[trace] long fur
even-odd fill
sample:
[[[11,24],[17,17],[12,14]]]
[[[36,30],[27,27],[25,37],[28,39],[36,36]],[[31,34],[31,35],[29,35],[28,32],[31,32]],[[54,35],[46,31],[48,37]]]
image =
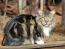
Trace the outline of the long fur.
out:
[[[40,35],[41,35],[37,28],[37,25],[35,16],[29,15],[23,15],[25,14],[21,15],[15,17],[8,22],[5,27],[4,32],[4,38],[2,44],[3,46],[8,45],[12,45],[10,46],[15,45],[29,44],[34,44],[35,42],[33,41],[37,39],[35,38],[38,36],[42,37]],[[37,35],[38,33],[39,35]]]
[[[45,12],[45,14],[41,11],[39,11],[39,16],[26,15],[26,14],[19,15],[10,20],[6,25],[4,29],[4,37],[2,43],[3,46],[13,46],[14,44],[14,46],[28,44],[44,44],[44,36],[45,36],[49,37],[50,35],[51,30],[55,27],[55,17],[54,19],[55,10],[54,10],[50,12],[46,11],[48,12]]]

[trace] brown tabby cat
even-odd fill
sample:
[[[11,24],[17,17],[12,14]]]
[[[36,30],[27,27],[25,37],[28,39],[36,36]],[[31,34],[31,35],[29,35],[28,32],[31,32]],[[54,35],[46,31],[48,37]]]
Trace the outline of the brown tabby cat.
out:
[[[25,14],[19,15],[10,20],[6,25],[4,29],[4,37],[2,43],[3,46],[13,46],[14,44],[14,46],[18,45],[29,44],[44,44],[44,35],[47,36],[49,36],[49,32],[53,29],[51,28],[54,28],[55,24],[54,16],[55,12],[54,10],[50,12],[48,12],[48,11],[43,13],[42,11],[39,11],[38,15],[39,14],[38,16],[27,15]]]

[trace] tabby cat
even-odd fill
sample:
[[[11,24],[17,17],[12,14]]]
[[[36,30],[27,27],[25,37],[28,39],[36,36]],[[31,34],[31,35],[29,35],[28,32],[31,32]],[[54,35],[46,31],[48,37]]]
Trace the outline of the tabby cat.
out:
[[[41,26],[44,26],[42,27],[45,36],[49,37],[50,35],[51,30],[56,26],[56,21],[54,16],[55,16],[55,10],[53,10],[49,12],[49,11],[46,11],[44,13],[42,11],[39,11],[39,14],[41,14],[41,15],[39,15],[40,17],[39,16],[37,21]],[[39,21],[41,21],[39,22]],[[43,14],[42,13],[43,13]],[[42,15],[42,16],[41,16]]]
[[[4,29],[4,37],[2,43],[3,46],[13,46],[14,44],[14,46],[28,44],[44,44],[44,36],[48,36],[49,38],[49,33],[55,26],[55,22],[54,17],[55,11],[54,10],[50,12],[46,11],[48,12],[44,12],[40,11],[38,13],[39,15],[38,16],[34,16],[25,14],[19,15],[11,19],[6,25]]]

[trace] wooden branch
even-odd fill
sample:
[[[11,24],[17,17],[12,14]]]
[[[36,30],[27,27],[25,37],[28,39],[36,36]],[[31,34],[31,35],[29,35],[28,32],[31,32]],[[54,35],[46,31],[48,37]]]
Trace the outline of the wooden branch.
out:
[[[65,41],[54,41],[56,42],[51,42],[41,45],[33,44],[35,45],[28,45],[16,46],[4,46],[0,47],[0,48],[7,49],[15,49],[13,48],[18,49],[25,49],[38,48],[47,48],[60,46],[65,46]]]

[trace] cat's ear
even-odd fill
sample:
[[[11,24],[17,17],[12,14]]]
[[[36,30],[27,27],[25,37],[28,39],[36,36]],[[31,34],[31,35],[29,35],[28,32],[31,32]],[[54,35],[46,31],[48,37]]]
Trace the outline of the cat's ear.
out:
[[[37,21],[43,17],[44,17],[44,12],[42,10],[38,10],[37,16],[36,17],[36,21]]]
[[[43,10],[38,10],[38,15],[42,17],[44,16],[44,14]]]
[[[49,16],[51,17],[55,17],[54,16],[56,12],[55,9],[51,11],[50,12]]]

